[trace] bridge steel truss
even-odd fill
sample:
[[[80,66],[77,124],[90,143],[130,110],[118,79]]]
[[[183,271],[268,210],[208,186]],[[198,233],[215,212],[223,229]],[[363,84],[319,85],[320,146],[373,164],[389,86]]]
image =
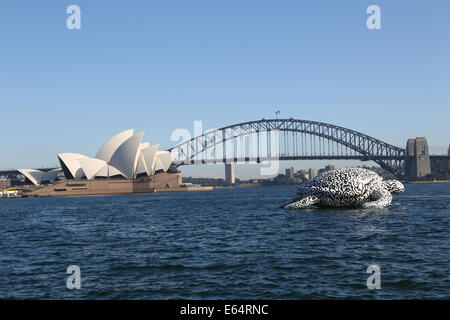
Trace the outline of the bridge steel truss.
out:
[[[388,171],[397,176],[403,176],[405,161],[405,150],[359,132],[342,127],[326,123],[314,121],[294,119],[264,119],[236,124],[210,131],[174,146],[169,150],[177,153],[174,163],[177,167],[183,165],[206,163],[220,163],[261,161],[274,160],[332,159],[357,159],[363,161],[372,160]],[[239,152],[239,146],[246,145],[242,142],[243,137],[247,137],[249,148],[255,151]]]

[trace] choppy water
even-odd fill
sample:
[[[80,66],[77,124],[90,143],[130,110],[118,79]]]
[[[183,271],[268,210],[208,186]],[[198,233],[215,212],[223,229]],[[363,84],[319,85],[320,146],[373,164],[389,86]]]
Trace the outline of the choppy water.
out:
[[[24,199],[0,199],[0,298],[165,299],[170,298],[249,299],[374,298],[390,299],[429,298],[450,298],[450,252],[449,221],[450,184],[418,184],[406,186],[405,194],[395,196],[391,207],[375,210],[347,210],[311,209],[300,211],[285,211],[277,207],[295,194],[295,187],[271,187],[248,189],[218,190],[205,192],[87,197]],[[66,285],[66,267],[74,264],[81,267],[81,290],[67,290]],[[381,267],[381,290],[370,290],[366,288],[367,268],[372,263]]]

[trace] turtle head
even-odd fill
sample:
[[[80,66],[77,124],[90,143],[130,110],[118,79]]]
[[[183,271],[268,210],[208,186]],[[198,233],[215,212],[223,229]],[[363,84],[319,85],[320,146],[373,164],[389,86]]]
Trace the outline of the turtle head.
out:
[[[386,189],[392,194],[399,194],[404,192],[404,186],[400,181],[396,180],[387,180],[382,182]]]

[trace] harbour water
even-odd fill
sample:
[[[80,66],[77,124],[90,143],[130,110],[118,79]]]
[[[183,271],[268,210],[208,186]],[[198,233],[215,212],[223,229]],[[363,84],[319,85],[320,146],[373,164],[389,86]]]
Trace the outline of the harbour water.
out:
[[[405,194],[394,195],[392,206],[375,210],[308,209],[300,211],[286,211],[278,208],[295,194],[295,187],[266,187],[246,189],[222,189],[205,192],[56,198],[0,199],[0,298],[15,299],[318,299],[350,298],[385,299],[450,298],[450,184],[407,184]],[[69,290],[66,286],[66,268],[77,264],[81,270],[81,290]],[[369,290],[366,285],[368,265],[379,265],[381,272],[381,289]]]

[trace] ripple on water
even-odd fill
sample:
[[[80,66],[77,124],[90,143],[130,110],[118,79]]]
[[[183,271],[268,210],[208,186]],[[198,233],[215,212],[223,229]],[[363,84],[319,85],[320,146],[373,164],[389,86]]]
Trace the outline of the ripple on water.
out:
[[[0,240],[0,273],[5,281],[0,282],[0,298],[77,299],[171,299],[177,298],[220,299],[234,298],[279,299],[363,298],[367,299],[450,298],[450,262],[449,209],[450,189],[448,184],[407,185],[405,194],[395,196],[392,205],[380,210],[307,209],[300,211],[283,211],[277,207],[291,198],[295,191],[295,187],[274,187],[222,190],[208,192],[87,197],[2,200]],[[71,263],[81,266],[83,289],[77,292],[65,289],[66,269]],[[382,289],[375,292],[366,288],[368,264],[379,264],[382,274]]]

